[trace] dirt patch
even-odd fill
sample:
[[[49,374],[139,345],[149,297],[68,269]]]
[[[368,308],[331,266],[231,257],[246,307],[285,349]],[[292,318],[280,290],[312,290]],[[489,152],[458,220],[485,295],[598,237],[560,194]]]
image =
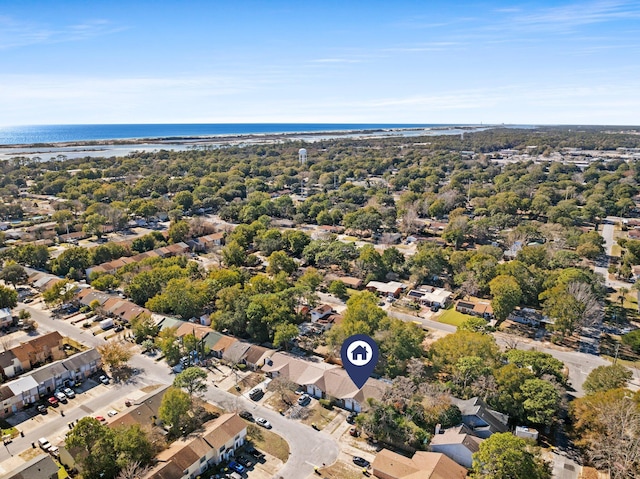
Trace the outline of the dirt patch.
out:
[[[246,376],[238,381],[237,388],[235,385],[227,390],[234,395],[240,395],[256,386],[261,383],[264,379],[263,375],[258,373],[252,372]]]
[[[329,410],[321,406],[318,401],[313,401],[313,405],[308,408],[308,415],[301,420],[301,422],[308,425],[315,424],[318,429],[322,429],[328,425],[335,417],[338,413],[334,410]]]
[[[161,387],[161,385],[159,384],[154,384],[156,385],[151,385],[142,387],[140,390],[145,393],[149,393]]]
[[[360,469],[356,470],[354,466],[341,461],[337,461],[337,462],[330,466],[320,468],[319,471],[323,478],[332,479],[359,479],[363,477],[362,470]]]
[[[39,448],[29,448],[19,454],[19,458],[20,457],[27,462],[39,455],[44,454],[42,450]]]

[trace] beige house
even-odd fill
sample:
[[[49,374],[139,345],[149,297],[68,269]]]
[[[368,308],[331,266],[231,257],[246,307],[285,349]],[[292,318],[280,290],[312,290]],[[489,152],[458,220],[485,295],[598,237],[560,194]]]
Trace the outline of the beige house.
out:
[[[409,458],[383,448],[376,456],[372,464],[373,476],[380,479],[463,479],[467,477],[467,470],[453,461],[443,454],[439,453],[419,451]]]
[[[483,439],[474,436],[469,428],[463,424],[459,426],[443,430],[438,427],[436,429],[436,433],[433,437],[430,443],[430,451],[435,452],[442,453],[459,464],[467,468],[471,468],[472,464],[472,455],[477,452]]]
[[[246,436],[246,423],[237,414],[227,413],[204,425],[204,432],[198,435],[180,439],[176,441],[167,449],[156,456],[157,464],[143,479],[163,479],[167,478],[194,479],[211,467],[224,460],[228,460],[234,456],[236,450],[244,444]]]

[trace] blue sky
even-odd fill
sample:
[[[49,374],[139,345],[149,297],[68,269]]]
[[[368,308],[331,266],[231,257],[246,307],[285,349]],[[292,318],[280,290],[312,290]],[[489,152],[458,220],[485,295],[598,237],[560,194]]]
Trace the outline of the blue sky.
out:
[[[0,13],[0,125],[110,123],[291,122],[598,124],[640,124],[640,1],[531,2],[337,1],[144,1],[1,0]]]

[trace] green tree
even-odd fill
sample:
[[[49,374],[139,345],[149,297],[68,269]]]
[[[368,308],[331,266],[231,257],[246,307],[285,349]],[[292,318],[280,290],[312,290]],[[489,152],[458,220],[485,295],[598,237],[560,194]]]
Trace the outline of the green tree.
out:
[[[159,331],[159,327],[155,323],[150,314],[141,314],[130,321],[131,326],[131,330],[134,335],[136,343],[140,344],[147,339],[155,338]]]
[[[116,461],[116,456],[114,444],[114,433],[112,429],[103,426],[99,421],[92,417],[85,417],[80,419],[70,432],[66,435],[65,444],[68,449],[78,449],[84,452],[78,455],[78,460],[82,467],[83,475],[87,477],[104,477],[109,479],[114,478],[118,471],[118,465]]]
[[[150,463],[154,456],[154,447],[146,433],[139,424],[134,424],[129,426],[115,428],[113,442],[115,452],[116,462],[119,469],[123,469],[130,465],[137,464],[144,467]]]
[[[628,333],[622,336],[622,343],[630,347],[635,353],[640,354],[640,329],[633,331]]]
[[[490,327],[485,319],[477,317],[470,317],[463,322],[458,328],[458,330],[470,331],[480,333],[489,333],[492,328]]]
[[[224,264],[230,267],[237,267],[244,266],[246,263],[247,253],[243,247],[236,241],[233,240],[228,242],[221,252]]]
[[[0,278],[7,283],[12,284],[15,289],[18,284],[23,284],[28,280],[28,275],[25,269],[20,265],[13,261],[7,261],[4,266],[4,267],[0,273]]]
[[[182,220],[176,222],[172,222],[168,231],[168,236],[172,244],[179,243],[184,241],[189,238],[190,228],[189,222]]]
[[[591,371],[583,384],[583,388],[587,393],[591,394],[625,387],[628,381],[631,379],[633,375],[631,371],[625,367],[619,364],[613,364],[609,366],[600,366]]]
[[[188,191],[180,191],[173,197],[174,204],[186,212],[190,210],[194,203],[194,198],[192,193]]]
[[[177,363],[181,356],[180,347],[176,333],[177,328],[172,327],[170,328],[166,328],[161,330],[155,340],[156,345],[165,357],[170,366]]]
[[[518,283],[512,276],[500,275],[493,278],[489,284],[492,297],[491,304],[496,318],[498,322],[504,321],[520,302],[522,296],[522,292]]]
[[[83,230],[86,234],[95,235],[99,238],[101,238],[103,234],[103,228],[107,221],[106,217],[100,214],[95,213],[87,216],[84,223]]]
[[[448,335],[433,342],[428,351],[428,354],[434,366],[438,370],[451,374],[455,374],[455,366],[462,357],[476,356],[482,358],[488,367],[495,365],[499,356],[499,349],[493,337],[489,335],[468,331],[456,331],[456,333]]]
[[[17,306],[18,295],[16,290],[7,287],[0,284],[0,308],[7,308],[11,309]]]
[[[343,281],[335,280],[330,283],[328,290],[329,292],[334,295],[340,299],[344,301],[344,300],[348,299],[348,291],[347,287]]]
[[[343,321],[329,330],[326,334],[328,344],[337,352],[340,348],[345,339],[355,334],[363,334],[372,335],[376,331],[381,320],[386,317],[386,312],[377,306],[378,300],[376,296],[372,293],[367,291],[361,291],[353,294],[347,302],[347,308],[343,315]]]
[[[548,381],[536,378],[526,380],[521,387],[521,391],[523,402],[523,407],[526,418],[530,423],[548,426],[550,426],[559,408],[560,400],[560,396],[556,388]]]
[[[85,270],[90,266],[90,256],[88,250],[82,247],[73,247],[65,250],[56,258],[52,260],[51,268],[53,273],[59,276],[67,276],[72,270],[76,271],[76,280],[83,275]]]
[[[163,423],[169,426],[174,434],[178,432],[182,426],[188,422],[188,413],[191,408],[192,403],[189,394],[175,387],[170,387],[164,394],[162,398],[158,413],[159,418],[163,421]]]
[[[198,395],[204,394],[208,389],[206,381],[207,379],[207,373],[199,367],[189,367],[175,376],[173,386],[177,388],[185,389],[191,399],[195,394]]]
[[[533,446],[523,439],[508,432],[494,434],[480,444],[479,450],[473,456],[472,478],[481,479],[551,479],[551,470],[548,464],[543,461],[538,449]]]
[[[55,283],[43,292],[42,295],[45,302],[49,306],[67,302],[71,300],[78,289],[68,280],[62,280]]]
[[[285,350],[289,348],[287,348],[288,343],[297,337],[299,333],[297,326],[295,324],[287,323],[281,323],[276,326],[275,330],[273,343],[275,347],[280,347],[284,346]]]
[[[289,276],[294,273],[297,269],[297,265],[295,261],[291,258],[283,251],[275,251],[268,257],[268,261],[267,274],[275,275],[281,271],[282,271]]]

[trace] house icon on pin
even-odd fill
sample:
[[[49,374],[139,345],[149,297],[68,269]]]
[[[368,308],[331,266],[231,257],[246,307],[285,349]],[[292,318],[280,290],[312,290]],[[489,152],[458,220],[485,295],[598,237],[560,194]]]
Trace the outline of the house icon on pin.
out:
[[[352,352],[352,360],[357,361],[359,356],[363,361],[367,361],[368,352],[367,348],[366,348],[361,345],[357,346]]]

